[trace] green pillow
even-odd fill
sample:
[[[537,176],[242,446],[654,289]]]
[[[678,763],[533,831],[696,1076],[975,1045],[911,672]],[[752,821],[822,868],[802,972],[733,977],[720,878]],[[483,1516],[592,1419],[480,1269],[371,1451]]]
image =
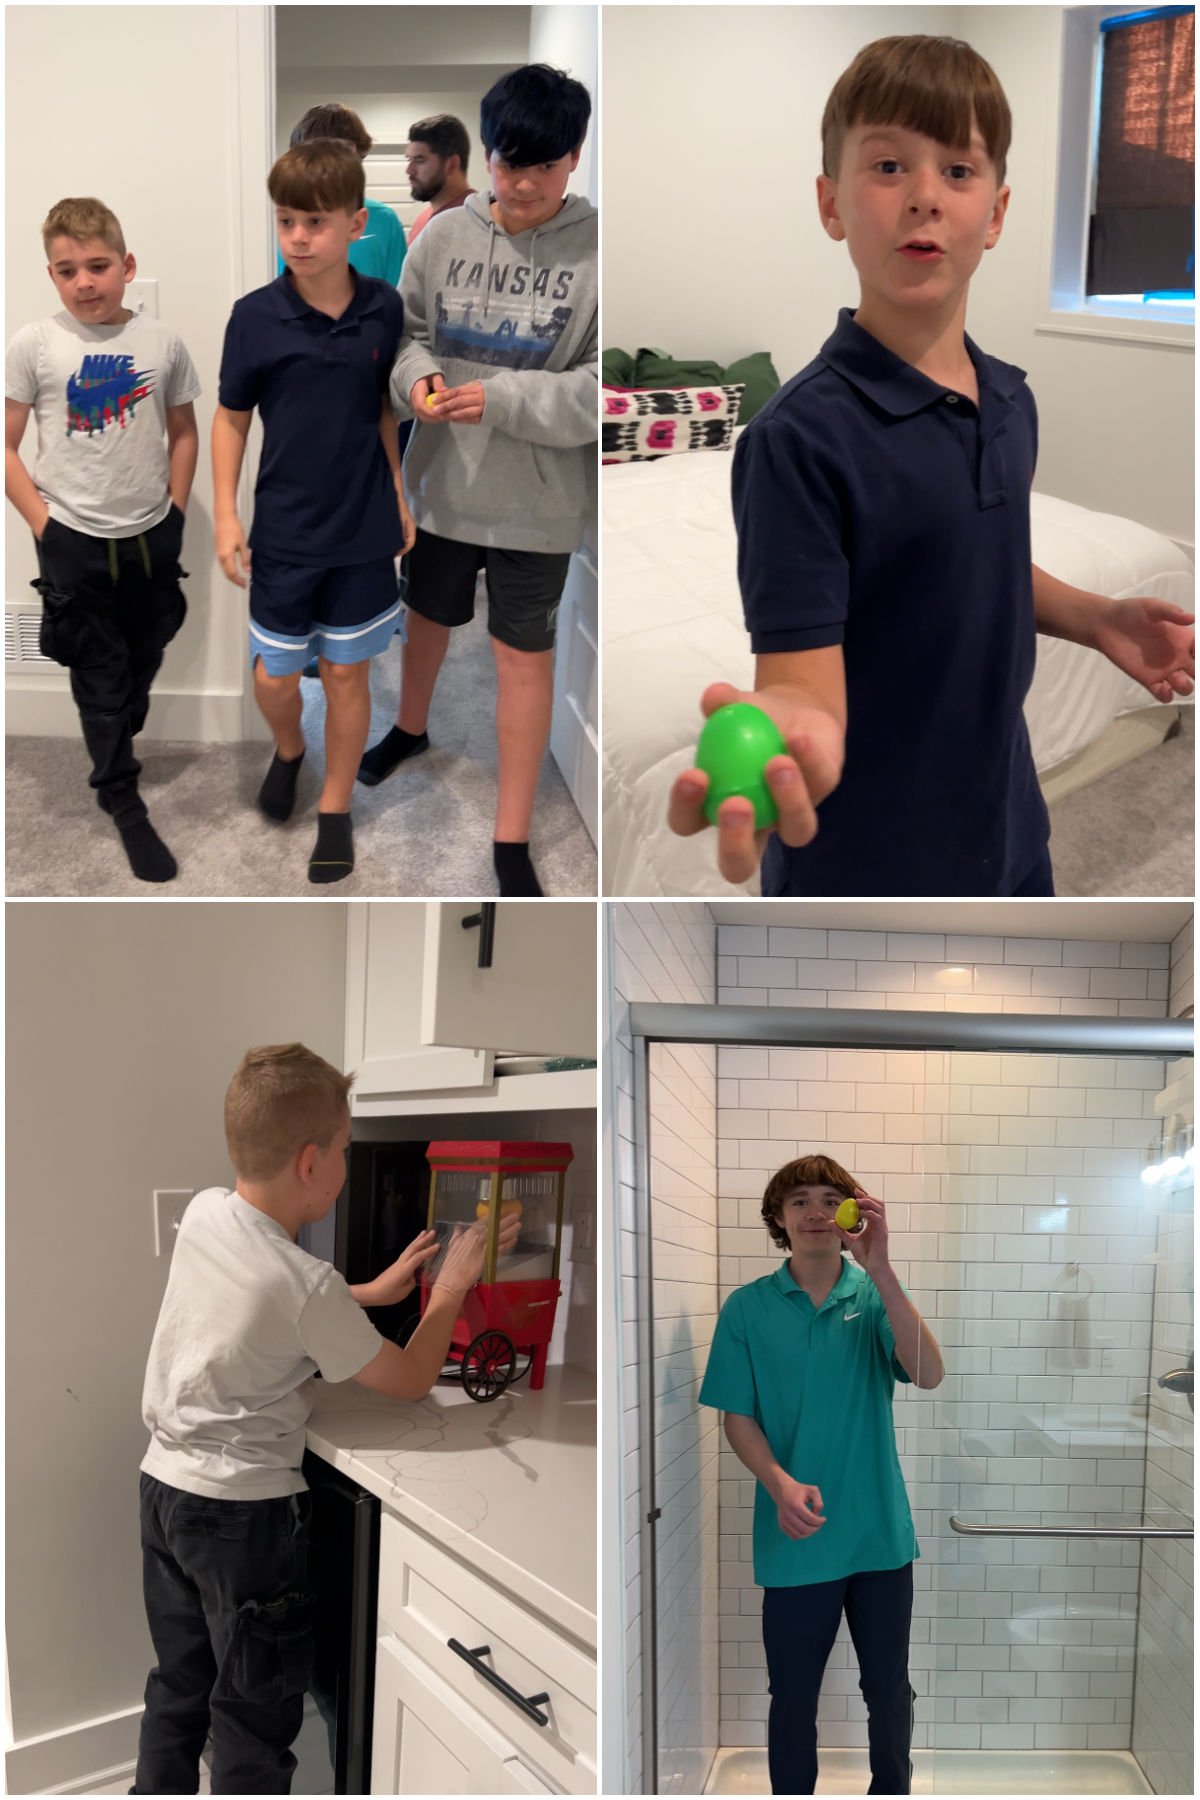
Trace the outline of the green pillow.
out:
[[[616,348],[602,352],[602,381],[604,385],[629,388],[634,386],[635,359],[622,349]]]
[[[745,425],[781,385],[769,353],[759,352],[743,358],[725,369],[723,379],[726,384],[741,383],[745,388],[738,420],[739,425]]]
[[[635,387],[647,389],[700,386],[708,384],[720,384],[723,380],[723,372],[720,365],[712,361],[675,359],[665,352],[642,348],[637,352]]]

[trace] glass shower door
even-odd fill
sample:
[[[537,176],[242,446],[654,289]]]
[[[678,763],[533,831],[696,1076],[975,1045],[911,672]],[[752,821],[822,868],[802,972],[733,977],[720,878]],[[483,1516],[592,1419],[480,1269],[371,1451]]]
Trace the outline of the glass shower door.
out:
[[[941,1345],[947,1373],[937,1390],[897,1389],[896,1420],[921,1551],[917,1565],[911,1666],[917,1694],[917,1792],[1191,1792],[1193,1204],[1191,1060],[1132,1056],[928,1052],[923,1200],[911,1209],[919,1255],[901,1275]]]

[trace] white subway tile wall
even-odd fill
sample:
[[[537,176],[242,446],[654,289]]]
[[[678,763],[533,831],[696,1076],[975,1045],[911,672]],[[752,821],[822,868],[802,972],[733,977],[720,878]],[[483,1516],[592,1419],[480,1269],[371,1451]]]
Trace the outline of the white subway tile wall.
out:
[[[1155,1059],[722,1048],[717,1060],[720,1295],[777,1267],[758,1210],[769,1173],[804,1149],[825,1148],[887,1202],[898,1271],[941,1342],[950,1372],[936,1393],[897,1387],[897,1438],[920,1542],[911,1658],[919,1747],[1129,1749],[1133,1722],[1135,1653],[1152,1636],[1166,1651],[1190,1623],[1191,1547],[1169,1547],[1152,1587],[1143,1569],[1141,1646],[1136,1646],[1140,1553],[1134,1541],[964,1538],[950,1530],[949,1516],[1142,1515],[1143,1504],[1190,1512],[1190,1426],[1181,1446],[1177,1403],[1162,1431],[1161,1473],[1148,1474],[1146,1395],[1163,1224],[1162,1201],[1140,1182],[1164,1065]],[[1172,969],[1169,945],[804,930],[763,925],[718,928],[718,1001],[1165,1017]],[[727,1449],[720,1454],[721,1745],[765,1744],[766,1684],[750,1540],[753,1481]],[[831,1656],[820,1706],[822,1743],[865,1746],[866,1716],[844,1627]],[[1163,1355],[1176,1355],[1191,1261],[1175,1255],[1181,1290],[1168,1302],[1159,1286]],[[1166,1681],[1148,1735],[1161,1747],[1178,1694]],[[1191,1728],[1161,1760],[1175,1784]]]
[[[718,1505],[717,1418],[695,1404],[716,1314],[716,1051],[683,1047],[655,1050],[650,1091],[657,1477],[661,1518],[657,1526],[659,1731],[658,1786],[661,1793],[699,1793],[718,1745]],[[635,1000],[711,1002],[715,997],[715,926],[707,905],[661,905],[612,907],[614,946],[612,1029],[617,1095],[615,1142],[621,1251],[620,1298],[624,1474],[626,1793],[643,1789],[641,1621],[641,1536],[644,1508],[639,1469],[638,1288],[635,1232],[633,1068],[627,1004]]]

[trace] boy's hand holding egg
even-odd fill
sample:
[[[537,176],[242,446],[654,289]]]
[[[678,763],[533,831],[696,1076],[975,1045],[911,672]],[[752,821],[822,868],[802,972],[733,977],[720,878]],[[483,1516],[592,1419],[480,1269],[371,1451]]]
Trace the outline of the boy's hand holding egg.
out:
[[[888,1230],[883,1202],[868,1195],[859,1187],[853,1196],[843,1201],[834,1214],[834,1227],[845,1246],[868,1274],[874,1277],[889,1267]]]
[[[776,829],[784,843],[795,848],[809,843],[817,832],[816,808],[840,781],[844,751],[844,720],[799,688],[779,684],[747,692],[719,682],[705,690],[700,707],[716,733],[718,770],[715,775],[708,751],[698,749],[696,766],[683,772],[672,785],[667,821],[676,835],[693,835],[715,822],[718,832],[718,868],[728,882],[744,882],[756,873],[769,829]],[[753,762],[751,790],[737,776],[725,786],[728,759],[723,737],[736,738],[742,722],[753,725],[756,748],[734,753],[743,768]],[[718,716],[727,709],[734,716],[728,722]],[[700,744],[706,745],[707,725]]]

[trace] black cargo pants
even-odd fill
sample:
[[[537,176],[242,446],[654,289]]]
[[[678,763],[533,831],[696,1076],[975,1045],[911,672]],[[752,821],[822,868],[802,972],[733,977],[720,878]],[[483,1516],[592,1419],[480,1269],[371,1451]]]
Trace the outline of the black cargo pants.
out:
[[[101,807],[120,825],[130,825],[147,817],[136,787],[140,766],[133,753],[133,739],[146,723],[151,685],[167,648],[187,615],[179,560],[185,517],[174,504],[165,518],[148,532],[133,538],[107,539],[86,536],[51,518],[37,547],[40,574],[33,584],[44,603],[39,645],[44,654],[67,668],[92,766],[90,781]]]
[[[290,1748],[300,1730],[313,1656],[313,1603],[307,1574],[312,1495],[242,1502],[197,1496],[169,1487],[142,1472],[140,1500],[145,1605],[157,1662],[147,1681],[134,1793],[162,1795],[198,1792],[200,1757],[211,1727],[213,1794],[289,1793],[296,1760]]]

